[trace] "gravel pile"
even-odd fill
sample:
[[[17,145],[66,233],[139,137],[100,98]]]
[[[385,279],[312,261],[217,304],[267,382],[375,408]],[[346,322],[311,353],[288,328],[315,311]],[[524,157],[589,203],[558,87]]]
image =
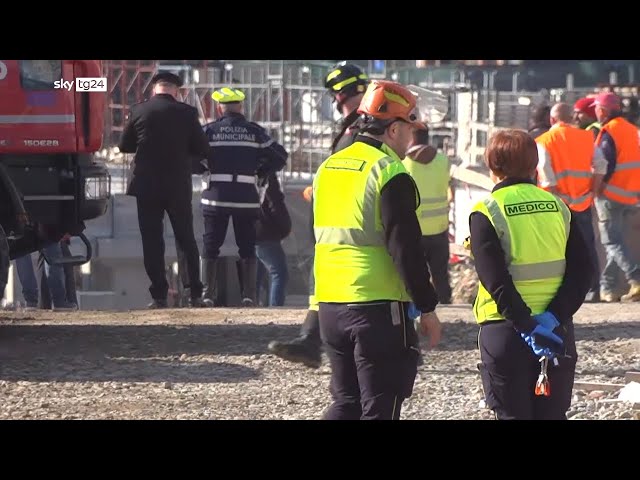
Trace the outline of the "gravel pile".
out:
[[[266,353],[266,346],[270,340],[291,338],[297,334],[305,310],[277,309],[234,309],[109,312],[34,313],[3,312],[0,327],[0,419],[318,419],[330,402],[328,387],[330,372],[327,363],[316,371],[285,362]],[[467,307],[454,305],[440,309],[441,320],[445,323],[443,343],[436,349],[425,353],[412,398],[405,403],[402,419],[490,419],[493,415],[482,406],[483,395],[476,365],[479,359],[476,346],[477,328]],[[576,322],[580,358],[576,381],[624,384],[624,372],[640,368],[640,303],[634,305],[585,305]],[[572,419],[626,419],[635,416],[631,404],[616,401],[617,392],[576,391],[569,414]]]

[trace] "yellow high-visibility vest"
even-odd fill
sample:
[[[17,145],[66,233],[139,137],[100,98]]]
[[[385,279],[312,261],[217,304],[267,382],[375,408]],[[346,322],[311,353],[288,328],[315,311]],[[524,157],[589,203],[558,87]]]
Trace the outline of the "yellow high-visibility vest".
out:
[[[450,167],[448,156],[438,152],[434,159],[426,165],[407,157],[402,162],[414,180],[418,188],[420,196],[420,205],[417,214],[421,229],[423,235],[436,235],[448,230],[449,222],[449,211],[448,190],[450,179],[449,171]]]
[[[517,290],[534,315],[544,312],[555,295],[563,280],[566,265],[565,254],[569,233],[571,213],[567,206],[559,198],[531,184],[524,183],[505,187],[497,190],[475,206],[471,212],[479,212],[487,217],[495,228],[506,256],[506,263]],[[473,309],[477,323],[505,319],[498,311],[497,304],[480,281],[478,292]]]
[[[383,187],[394,177],[407,172],[399,157],[385,144],[379,149],[362,142],[356,142],[350,146],[330,156],[319,168],[313,183],[314,229],[316,239],[314,267],[315,279],[315,301],[345,303],[377,300],[410,301],[410,297],[385,247],[380,210],[380,195]],[[416,208],[418,204],[418,192],[416,191]]]

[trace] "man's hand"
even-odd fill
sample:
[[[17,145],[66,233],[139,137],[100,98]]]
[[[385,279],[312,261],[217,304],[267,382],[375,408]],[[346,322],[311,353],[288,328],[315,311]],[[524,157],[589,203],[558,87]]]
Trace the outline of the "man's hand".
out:
[[[435,312],[421,314],[420,318],[419,333],[424,336],[428,336],[430,339],[429,346],[432,348],[436,347],[439,343],[441,338],[441,333],[442,327],[437,315]]]
[[[27,212],[17,213],[16,217],[18,224],[22,227],[28,224],[29,222],[29,218]]]

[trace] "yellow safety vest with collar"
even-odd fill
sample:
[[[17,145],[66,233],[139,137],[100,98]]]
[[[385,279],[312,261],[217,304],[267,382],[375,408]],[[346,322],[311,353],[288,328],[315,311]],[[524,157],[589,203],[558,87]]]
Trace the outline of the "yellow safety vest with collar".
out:
[[[517,290],[534,315],[544,312],[555,295],[563,280],[566,265],[565,254],[570,225],[571,213],[567,206],[555,196],[531,184],[524,183],[509,186],[496,190],[473,208],[471,212],[479,212],[487,217],[497,232],[502,247],[505,253],[507,266]],[[480,323],[505,319],[498,311],[497,304],[480,281],[477,296],[473,308],[476,321]]]
[[[599,131],[602,127],[601,123],[597,121],[592,123],[585,128],[585,130],[595,130]]]
[[[420,163],[408,157],[403,160],[405,167],[414,180],[418,188],[420,196],[420,205],[417,210],[417,214],[421,229],[423,235],[436,235],[448,230],[449,222],[449,211],[448,190],[450,178],[449,171],[450,167],[448,157],[441,153],[437,153],[433,160],[427,164]]]
[[[380,195],[384,186],[397,175],[408,172],[395,152],[383,143],[380,150],[363,142],[357,142],[330,156],[319,168],[313,184],[314,230],[316,239],[314,268],[315,278],[315,301],[340,303],[363,302],[377,300],[410,301],[410,297],[385,246],[380,209]],[[416,207],[418,203],[418,194],[416,190]]]

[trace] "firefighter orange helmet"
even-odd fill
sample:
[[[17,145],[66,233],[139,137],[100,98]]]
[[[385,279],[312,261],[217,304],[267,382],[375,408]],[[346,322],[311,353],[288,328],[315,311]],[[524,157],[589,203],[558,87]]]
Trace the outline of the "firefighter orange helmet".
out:
[[[402,120],[415,126],[416,128],[425,129],[425,125],[420,121],[416,109],[416,96],[408,89],[399,83],[383,80],[372,80],[366,90],[357,112],[364,115],[366,120],[368,116],[374,121],[389,121]]]

